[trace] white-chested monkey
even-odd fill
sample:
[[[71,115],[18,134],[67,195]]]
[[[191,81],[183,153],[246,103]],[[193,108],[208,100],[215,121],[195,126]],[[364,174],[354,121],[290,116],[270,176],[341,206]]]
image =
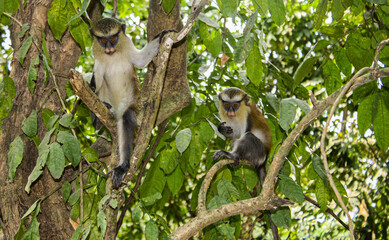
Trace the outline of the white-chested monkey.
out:
[[[93,55],[95,61],[93,71],[93,75],[91,83],[91,87],[95,92],[102,102],[104,102],[113,113],[117,121],[118,143],[118,148],[120,160],[119,165],[109,172],[112,172],[113,188],[118,188],[129,168],[134,135],[137,127],[137,121],[135,113],[137,108],[137,103],[139,92],[139,81],[134,66],[141,68],[145,67],[158,53],[160,43],[163,35],[172,30],[164,31],[158,35],[142,49],[138,50],[134,45],[130,37],[125,34],[126,25],[113,18],[105,18],[96,22],[90,30],[93,40]]]
[[[235,87],[227,88],[219,94],[219,114],[222,122],[218,127],[218,131],[228,138],[232,139],[232,151],[228,152],[223,150],[219,150],[213,155],[213,159],[216,160],[225,157],[235,161],[234,166],[238,165],[240,160],[248,160],[253,164],[256,170],[262,186],[266,176],[266,163],[267,157],[271,149],[272,141],[272,135],[268,123],[254,103],[249,102],[249,95],[244,91]],[[279,239],[278,230],[272,221],[269,213],[269,217],[274,239]]]

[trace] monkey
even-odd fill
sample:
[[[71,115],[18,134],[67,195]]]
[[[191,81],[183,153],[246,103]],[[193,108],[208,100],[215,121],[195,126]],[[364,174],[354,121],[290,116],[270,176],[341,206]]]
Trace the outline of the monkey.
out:
[[[266,177],[266,165],[267,157],[270,152],[272,143],[272,136],[269,125],[255,104],[249,101],[250,99],[249,95],[244,91],[235,87],[231,87],[224,90],[218,95],[219,101],[219,114],[222,122],[218,127],[218,131],[226,137],[232,140],[232,151],[228,152],[223,150],[219,150],[214,153],[213,158],[215,160],[225,157],[234,160],[233,167],[238,165],[240,160],[247,160],[251,162],[256,170],[259,177],[261,188]],[[275,240],[279,240],[278,230],[270,217],[270,213],[268,212],[269,219],[273,234]]]
[[[176,30],[164,30],[145,45],[143,49],[139,50],[135,47],[130,37],[125,34],[126,25],[113,18],[103,18],[96,22],[90,30],[90,33],[93,39],[92,48],[92,53],[95,61],[93,69],[93,74],[90,86],[102,102],[108,107],[115,117],[117,123],[118,141],[119,165],[107,173],[108,176],[112,172],[112,185],[115,190],[120,186],[122,181],[130,166],[130,160],[134,136],[138,125],[136,117],[137,107],[137,103],[139,95],[139,82],[135,68],[144,68],[157,55],[163,36],[167,33]]]

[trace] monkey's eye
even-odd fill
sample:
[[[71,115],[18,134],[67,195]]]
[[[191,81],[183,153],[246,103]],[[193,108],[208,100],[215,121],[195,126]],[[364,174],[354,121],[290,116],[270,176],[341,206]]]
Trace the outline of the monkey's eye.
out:
[[[111,43],[112,42],[115,42],[117,38],[114,36],[110,38]]]
[[[235,109],[239,108],[239,103],[234,103],[233,102],[232,107]]]
[[[224,108],[229,109],[230,107],[230,103],[226,102],[224,104]]]
[[[101,39],[101,43],[106,44],[107,43],[107,39],[103,38]]]

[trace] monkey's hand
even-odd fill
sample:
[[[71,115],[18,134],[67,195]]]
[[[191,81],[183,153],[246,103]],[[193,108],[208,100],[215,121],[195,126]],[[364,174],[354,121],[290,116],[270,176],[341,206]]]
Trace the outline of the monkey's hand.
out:
[[[115,189],[119,188],[121,184],[123,179],[127,172],[129,167],[124,165],[120,165],[112,170],[111,170],[107,173],[107,177],[111,172],[112,174],[112,187]]]
[[[233,129],[229,126],[225,126],[226,122],[222,122],[218,127],[218,131],[226,137],[228,138],[232,138],[233,136]]]
[[[153,40],[159,38],[159,43],[161,43],[164,36],[165,35],[168,33],[173,32],[178,33],[178,31],[174,29],[170,29],[168,30],[164,30],[153,38]]]

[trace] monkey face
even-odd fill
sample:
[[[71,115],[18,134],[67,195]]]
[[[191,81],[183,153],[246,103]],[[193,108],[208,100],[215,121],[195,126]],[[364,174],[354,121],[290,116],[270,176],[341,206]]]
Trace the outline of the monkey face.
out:
[[[225,110],[227,111],[227,115],[229,118],[233,118],[236,117],[236,113],[235,112],[239,109],[241,102],[242,101],[230,102],[226,101],[222,101],[222,105]]]
[[[105,48],[105,52],[106,54],[111,55],[116,51],[114,47],[116,46],[118,42],[120,30],[119,32],[113,35],[107,37],[103,37],[95,36],[97,39],[100,45]]]

